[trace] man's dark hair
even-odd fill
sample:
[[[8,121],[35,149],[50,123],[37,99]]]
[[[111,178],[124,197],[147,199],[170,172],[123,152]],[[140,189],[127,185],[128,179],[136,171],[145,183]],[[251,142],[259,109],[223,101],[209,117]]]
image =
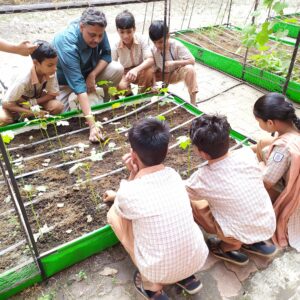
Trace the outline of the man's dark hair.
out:
[[[107,21],[104,13],[100,11],[95,8],[87,8],[82,14],[82,15],[80,19],[80,23],[84,24],[85,25],[93,25],[91,26],[97,25],[101,27],[106,27],[107,25]]]
[[[118,14],[115,21],[117,29],[128,29],[135,28],[135,20],[133,14],[127,10],[124,10],[124,11]]]
[[[38,46],[36,50],[35,49],[31,55],[31,58],[38,61],[40,63],[41,63],[46,59],[58,57],[56,51],[52,45],[46,41],[40,40],[38,40],[33,43]]]
[[[193,121],[190,130],[190,137],[193,145],[194,145],[201,151],[206,153],[213,159],[219,158],[227,153],[229,148],[229,144],[230,136],[229,138],[230,129],[230,125],[227,120],[226,116],[208,115],[203,115]]]
[[[167,34],[169,33],[169,29],[168,26],[164,26],[164,21],[160,20],[157,20],[152,22],[149,28],[149,35],[150,39],[154,42],[154,41],[158,41],[160,39],[164,36],[164,28],[165,30],[165,34]]]
[[[160,164],[163,162],[167,154],[170,135],[168,125],[165,123],[153,118],[147,118],[149,119],[144,119],[134,125],[130,130],[128,136],[131,147],[137,154],[140,159],[145,166],[152,166]]]

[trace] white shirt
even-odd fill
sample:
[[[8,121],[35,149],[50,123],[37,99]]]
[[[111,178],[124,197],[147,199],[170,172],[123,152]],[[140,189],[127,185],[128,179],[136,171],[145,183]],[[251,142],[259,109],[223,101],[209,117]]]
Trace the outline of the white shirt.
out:
[[[186,186],[189,192],[191,198],[195,200],[204,199],[208,201],[212,213],[217,222],[220,226],[225,236],[234,238],[244,243],[249,244],[266,240],[272,237],[276,227],[276,220],[275,215],[270,198],[263,184],[262,173],[260,169],[255,155],[250,148],[246,147],[232,152],[227,157],[221,160],[205,166],[196,171],[186,182]]]
[[[134,240],[134,252],[138,269],[150,281],[156,283],[174,283],[187,277],[198,271],[205,262],[208,254],[208,250],[198,225],[194,222],[189,199],[182,180],[174,169],[166,167],[163,170],[148,174],[132,181],[122,180],[115,201],[116,210],[119,215],[127,219],[132,220]]]

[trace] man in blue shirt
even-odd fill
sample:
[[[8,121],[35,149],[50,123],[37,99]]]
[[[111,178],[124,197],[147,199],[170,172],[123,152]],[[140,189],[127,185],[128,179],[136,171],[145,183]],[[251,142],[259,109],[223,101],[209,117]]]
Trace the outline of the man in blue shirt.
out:
[[[57,34],[54,38],[53,44],[57,50],[58,56],[57,75],[59,84],[62,85],[60,98],[65,106],[65,110],[71,109],[68,102],[69,95],[73,92],[77,95],[78,101],[85,117],[90,128],[90,134],[89,138],[91,142],[96,142],[102,138],[100,129],[96,125],[91,110],[88,95],[90,93],[95,92],[96,82],[100,80],[104,80],[111,81],[116,87],[121,79],[124,71],[122,66],[117,62],[112,62],[110,45],[105,30],[107,23],[104,13],[94,8],[88,8],[83,13],[80,20],[72,22],[65,30]]]

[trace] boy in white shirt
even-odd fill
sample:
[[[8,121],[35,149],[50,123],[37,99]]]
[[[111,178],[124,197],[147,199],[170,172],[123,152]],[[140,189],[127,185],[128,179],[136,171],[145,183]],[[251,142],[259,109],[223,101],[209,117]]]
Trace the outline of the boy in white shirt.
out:
[[[116,26],[120,39],[112,48],[112,60],[119,61],[124,68],[124,74],[121,81],[118,86],[118,90],[127,90],[127,95],[131,94],[130,84],[133,83],[139,85],[139,91],[143,92],[148,88],[153,86],[153,68],[154,62],[151,49],[145,37],[142,36],[135,33],[136,29],[134,16],[128,11],[126,10],[117,15],[115,22],[116,22]]]
[[[193,121],[190,131],[190,137],[196,153],[203,159],[208,160],[208,164],[198,169],[186,182],[186,188],[190,197],[195,221],[208,233],[216,235],[218,237],[208,239],[208,245],[212,254],[221,259],[243,266],[249,262],[248,255],[239,251],[241,249],[266,257],[272,256],[277,248],[264,242],[273,236],[276,226],[276,219],[270,198],[263,184],[262,174],[255,156],[249,146],[228,153],[230,126],[225,117],[209,115],[203,115]]]
[[[122,180],[118,192],[108,191],[105,195],[105,202],[116,199],[108,214],[108,220],[117,236],[131,257],[138,269],[134,276],[134,283],[137,290],[147,299],[169,299],[162,289],[164,285],[176,283],[190,294],[197,293],[203,284],[192,275],[202,267],[206,259],[208,251],[201,232],[194,220],[189,200],[182,181],[179,175],[174,169],[166,167],[162,164],[167,154],[170,133],[166,124],[155,119],[144,119],[130,129],[129,134],[129,140],[132,150],[124,157],[124,161],[131,173],[128,181]]]

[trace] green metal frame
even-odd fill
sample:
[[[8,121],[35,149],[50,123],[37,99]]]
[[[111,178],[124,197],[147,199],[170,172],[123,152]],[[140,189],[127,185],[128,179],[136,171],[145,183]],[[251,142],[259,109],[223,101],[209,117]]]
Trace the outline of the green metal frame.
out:
[[[101,252],[101,251],[118,243],[118,240],[110,226],[107,225],[88,234],[71,241],[41,255],[41,262],[44,268],[47,278],[48,278],[60,271],[77,263],[85,259],[94,254]],[[0,300],[8,299],[10,297],[26,288],[42,281],[41,275],[37,271],[37,267],[33,261],[22,268],[17,272],[10,270],[0,275],[0,289],[1,287],[1,283],[10,283],[10,288],[0,293]],[[111,102],[98,105],[92,108],[93,111],[99,111],[107,109],[114,103],[120,102],[125,103],[132,103],[140,101],[150,96],[145,94],[129,97]],[[183,106],[186,110],[195,115],[199,115],[204,114],[200,110],[185,101],[177,96],[173,96],[173,102],[177,104],[184,104]],[[1,131],[18,129],[27,125],[23,122],[6,126],[1,128]],[[237,132],[238,131],[231,130],[231,137],[240,142],[246,140],[246,136]],[[82,112],[78,110],[79,111],[72,111],[61,115],[64,119],[77,116]],[[32,277],[28,279],[24,280],[24,275],[28,273],[28,269],[36,270],[36,272],[32,271]]]
[[[217,53],[186,41],[177,36],[175,38],[187,47],[191,52],[197,61],[201,62],[203,64],[228,74],[239,79],[242,79],[243,71],[243,64],[236,60]],[[253,66],[245,66],[244,73],[244,79],[245,81],[270,91],[277,92],[282,92],[285,78],[264,70],[258,68]],[[300,103],[300,84],[294,81],[290,81],[287,88],[286,95],[292,100],[296,102]],[[192,32],[196,30],[186,30],[184,31],[179,31],[176,33],[181,33]]]
[[[273,27],[275,33],[276,32],[280,30],[288,30],[288,36],[296,39],[299,33],[300,29],[300,24],[289,23],[285,22],[282,18],[289,17],[287,18],[291,18],[294,16],[300,17],[300,14],[298,13],[295,14],[284,15],[283,17],[279,16],[275,18],[279,20],[275,25],[274,28]]]

